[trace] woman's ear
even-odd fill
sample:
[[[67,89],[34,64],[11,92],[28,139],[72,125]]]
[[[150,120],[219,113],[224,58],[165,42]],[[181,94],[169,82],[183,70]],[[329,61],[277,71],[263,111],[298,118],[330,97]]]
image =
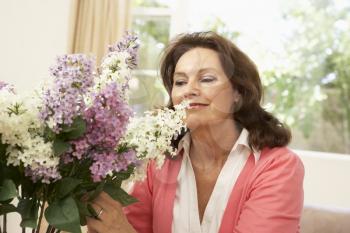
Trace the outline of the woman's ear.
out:
[[[235,112],[239,111],[240,107],[241,108],[243,100],[242,101],[242,97],[240,93],[236,90],[234,92],[233,108],[233,112]]]

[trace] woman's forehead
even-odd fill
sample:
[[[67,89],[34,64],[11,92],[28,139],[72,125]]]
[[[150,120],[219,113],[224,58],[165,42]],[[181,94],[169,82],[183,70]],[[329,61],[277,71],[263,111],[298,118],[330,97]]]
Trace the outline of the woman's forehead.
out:
[[[178,61],[175,68],[175,73],[180,72],[184,72],[184,73],[196,71],[196,72],[201,71],[205,71],[216,70],[221,71],[222,69],[219,57],[216,51],[212,50],[213,49],[201,48],[194,48],[183,54]]]

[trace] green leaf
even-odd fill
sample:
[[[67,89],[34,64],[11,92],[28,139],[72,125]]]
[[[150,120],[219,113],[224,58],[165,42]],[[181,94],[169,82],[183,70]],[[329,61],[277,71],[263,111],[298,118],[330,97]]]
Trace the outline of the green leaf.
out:
[[[127,143],[121,143],[119,144],[118,145],[118,146],[116,150],[117,153],[120,154],[128,151],[129,150],[131,149],[129,148]]]
[[[55,132],[53,132],[47,125],[44,130],[44,138],[48,141],[52,141],[54,140],[56,135]]]
[[[23,177],[23,179],[21,181],[21,186],[22,194],[21,192],[22,197],[29,197],[27,198],[34,196],[36,191],[40,187],[37,187],[41,185],[41,183],[34,183],[27,177]]]
[[[88,201],[91,201],[95,199],[104,189],[104,187],[105,183],[101,182],[101,184],[100,182],[94,191],[93,189],[93,191],[89,193],[89,196]]]
[[[22,219],[21,223],[20,224],[21,227],[25,227],[34,228],[32,229],[36,228],[37,224],[37,219],[33,219],[35,218],[31,219]]]
[[[76,203],[73,198],[70,196],[62,200],[59,200],[54,202],[49,205],[45,212],[45,217],[49,224],[62,231],[66,231],[74,233],[81,233],[79,211],[77,206]]]
[[[1,139],[1,134],[0,137],[0,158],[4,157],[6,154],[6,152],[7,144],[2,144]]]
[[[10,199],[5,201],[0,201],[0,204],[10,204],[13,200],[14,199]]]
[[[98,184],[90,182],[85,182],[81,184],[81,189],[83,190],[87,190],[89,193],[91,190],[95,190],[97,188]]]
[[[12,180],[15,184],[17,186],[20,184],[21,180],[22,177],[20,173],[19,168],[11,165],[3,164],[0,163],[0,185],[5,179],[9,179]]]
[[[3,215],[9,213],[18,211],[17,210],[17,209],[14,205],[10,204],[0,204],[0,215]]]
[[[20,224],[21,227],[25,227],[36,228],[37,224],[38,214],[39,205],[35,199],[20,199],[18,205],[17,209],[18,213],[20,213],[22,220]]]
[[[5,179],[2,183],[0,187],[0,201],[5,201],[13,198],[17,196],[17,191],[15,183],[11,180],[7,179]]]
[[[117,186],[112,183],[108,183],[104,185],[104,191],[110,195],[113,199],[118,201],[124,206],[125,206],[138,202],[138,200],[124,191],[121,187]]]
[[[70,193],[73,192],[76,187],[82,183],[82,180],[69,177],[67,177],[57,182],[57,189],[58,193],[57,196],[60,200],[61,199]]]
[[[66,152],[66,151],[70,149],[70,145],[69,143],[62,140],[63,139],[56,138],[53,143],[54,154],[57,156],[59,156]]]
[[[80,225],[82,226],[86,225],[86,216],[92,217],[93,216],[90,212],[88,208],[88,204],[87,203],[80,200],[75,200],[79,211],[80,219]]]
[[[92,206],[91,204],[87,204],[87,208],[89,212],[89,215],[93,217],[97,218],[97,214],[95,210]]]
[[[62,130],[62,132],[65,132],[62,135],[64,138],[70,140],[79,138],[84,135],[84,134],[86,131],[86,123],[82,117],[80,116],[78,116],[78,117],[74,119],[72,124],[69,126],[64,126]]]
[[[115,174],[115,178],[121,181],[124,180],[128,179],[132,173],[133,173],[134,169],[135,166],[130,166],[132,165],[128,166],[127,170],[125,171],[121,171]]]

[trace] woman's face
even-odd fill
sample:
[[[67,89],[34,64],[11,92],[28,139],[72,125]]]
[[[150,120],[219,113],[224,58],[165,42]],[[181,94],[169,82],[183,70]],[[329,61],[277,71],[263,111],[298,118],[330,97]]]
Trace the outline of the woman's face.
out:
[[[178,104],[185,99],[190,101],[190,105],[186,112],[187,114],[186,119],[187,127],[190,129],[194,129],[200,126],[207,126],[219,123],[228,118],[232,119],[233,109],[233,104],[238,101],[239,93],[235,90],[233,88],[221,65],[217,52],[213,50],[205,48],[195,48],[190,50],[181,56],[176,65],[173,78],[173,86],[171,94],[172,101],[174,105]]]

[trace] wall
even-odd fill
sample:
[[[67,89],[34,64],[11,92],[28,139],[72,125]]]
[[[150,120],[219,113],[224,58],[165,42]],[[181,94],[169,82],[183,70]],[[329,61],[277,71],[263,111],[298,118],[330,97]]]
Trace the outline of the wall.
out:
[[[67,44],[69,9],[70,0],[32,0],[28,1],[18,0],[0,0],[0,28],[1,32],[0,41],[0,79],[14,85],[18,91],[22,93],[31,91],[41,83],[45,79],[49,77],[48,69],[55,61],[55,56],[66,53]]]
[[[0,28],[1,32],[0,41],[0,80],[13,84],[19,93],[28,93],[38,86],[41,82],[49,77],[48,69],[55,61],[55,56],[66,53],[67,44],[69,9],[70,4],[70,0],[32,0],[28,1],[24,0],[0,0]],[[8,221],[8,232],[13,233],[22,232],[18,226],[19,218],[19,214],[10,214]]]
[[[327,153],[308,151],[300,151],[296,150],[296,152],[301,158],[304,164],[305,168],[304,190],[305,192],[305,204],[320,205],[330,207],[345,208],[350,209],[350,187],[349,183],[350,179],[350,155],[342,154]]]

